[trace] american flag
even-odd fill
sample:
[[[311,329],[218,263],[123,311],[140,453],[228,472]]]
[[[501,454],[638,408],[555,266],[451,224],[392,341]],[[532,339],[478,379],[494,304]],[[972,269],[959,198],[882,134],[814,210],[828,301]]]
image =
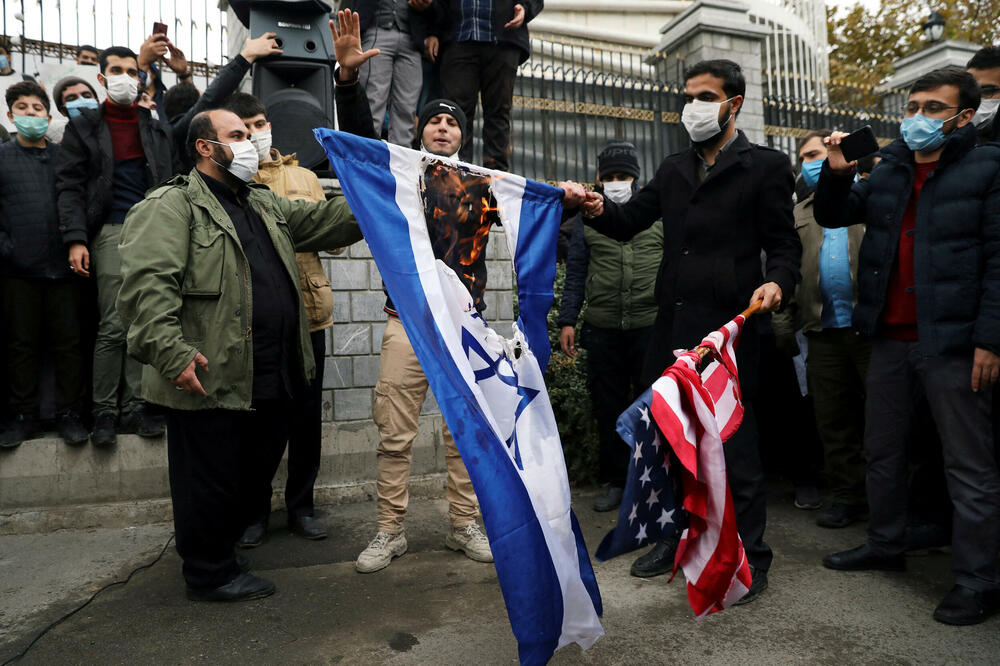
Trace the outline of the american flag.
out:
[[[683,487],[683,507],[689,517],[689,526],[682,534],[675,561],[675,569],[682,568],[686,579],[689,602],[698,619],[731,605],[747,592],[751,583],[750,570],[738,532],[734,508],[726,473],[723,444],[739,427],[743,417],[735,355],[735,349],[746,317],[739,315],[725,326],[705,337],[700,346],[709,348],[706,368],[698,372],[702,359],[696,351],[677,351],[678,359],[619,420],[619,428],[630,412],[646,397],[650,416],[680,464],[679,476]],[[615,535],[626,526],[629,516],[623,499],[618,525],[600,546],[620,544],[621,539]],[[635,492],[633,476],[642,477],[637,465],[633,464],[625,495],[630,487]],[[671,485],[665,473],[669,463],[663,462],[663,488]],[[659,446],[655,452],[662,458],[666,447]],[[650,482],[652,477],[643,464],[642,471]],[[605,559],[599,547],[597,559]],[[626,550],[606,554],[612,556]]]
[[[630,468],[622,498],[617,526],[607,534],[595,552],[595,557],[600,561],[640,548],[672,535],[676,528],[674,518],[676,508],[672,480],[668,473],[669,457],[651,414],[653,395],[652,389],[647,389],[617,420],[617,431],[631,451]]]

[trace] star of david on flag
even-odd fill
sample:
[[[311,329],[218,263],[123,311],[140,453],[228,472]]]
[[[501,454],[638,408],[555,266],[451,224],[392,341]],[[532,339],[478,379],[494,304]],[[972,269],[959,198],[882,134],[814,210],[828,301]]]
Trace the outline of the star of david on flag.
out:
[[[574,642],[586,649],[602,635],[600,593],[578,523],[570,507],[570,490],[560,439],[543,378],[550,353],[546,317],[553,300],[556,243],[562,209],[562,191],[546,184],[327,129],[313,131],[324,147],[369,248],[473,483],[494,557],[495,566],[522,664],[545,664],[560,647]],[[480,224],[472,237],[456,238],[438,224],[437,207],[429,215],[424,203],[432,193],[440,206],[479,205],[480,210],[494,210],[489,200],[493,197],[517,277],[519,316],[509,340],[497,333],[479,313],[468,285],[487,277],[468,267],[486,246],[490,224]],[[458,243],[462,278],[435,253],[443,245],[455,248]],[[437,225],[433,238],[428,224]]]

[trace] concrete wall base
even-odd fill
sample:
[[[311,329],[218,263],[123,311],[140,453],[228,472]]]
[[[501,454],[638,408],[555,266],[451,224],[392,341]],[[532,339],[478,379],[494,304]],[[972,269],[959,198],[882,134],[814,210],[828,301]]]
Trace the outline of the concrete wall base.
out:
[[[88,445],[77,448],[66,446],[60,439],[51,437],[26,442],[16,449],[0,452],[0,534],[36,533],[66,528],[119,527],[171,520],[171,511],[165,438],[151,441],[127,435],[119,437],[117,448],[103,451]],[[324,424],[323,454],[315,492],[316,504],[333,504],[373,500],[375,496],[376,450],[379,440],[378,430],[371,420]],[[420,496],[440,496],[445,484],[444,451],[440,415],[421,416],[421,430],[413,445],[411,493]],[[282,510],[287,461],[283,461],[273,481],[275,510]]]

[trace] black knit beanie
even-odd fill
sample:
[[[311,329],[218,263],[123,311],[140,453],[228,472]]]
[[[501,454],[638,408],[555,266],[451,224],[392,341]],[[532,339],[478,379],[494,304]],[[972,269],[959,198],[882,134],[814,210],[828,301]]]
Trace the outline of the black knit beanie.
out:
[[[462,133],[463,143],[467,133],[467,120],[465,115],[461,108],[455,103],[450,100],[444,99],[437,99],[429,102],[423,107],[419,115],[416,137],[416,142],[419,144],[422,140],[422,135],[425,128],[430,119],[439,114],[445,113],[454,117],[458,123]]]
[[[607,175],[613,173],[624,173],[632,176],[637,180],[640,175],[640,167],[638,159],[636,146],[628,142],[616,142],[608,143],[598,156],[598,174],[602,179]]]

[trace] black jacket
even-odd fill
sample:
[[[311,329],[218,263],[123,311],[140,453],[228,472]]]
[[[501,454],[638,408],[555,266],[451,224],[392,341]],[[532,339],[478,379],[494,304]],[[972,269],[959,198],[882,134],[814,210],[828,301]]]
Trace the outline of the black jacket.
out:
[[[431,7],[424,11],[417,11],[408,6],[408,15],[411,39],[413,47],[419,51],[423,51],[425,39],[429,36],[430,24],[434,19],[435,15]],[[365,36],[368,30],[375,25],[375,17],[378,4],[378,0],[355,0],[353,10],[359,14],[360,28],[361,35]]]
[[[105,121],[103,105],[95,110],[85,109],[67,125],[61,145],[62,150],[56,162],[56,195],[61,233],[65,244],[85,243],[103,224],[109,212],[112,199],[111,191],[115,164],[110,131]],[[139,134],[145,155],[150,185],[155,186],[173,176],[172,137],[168,126],[152,118],[147,108],[138,107]]]
[[[167,120],[170,128],[173,141],[174,163],[174,174],[189,172],[194,166],[188,154],[186,143],[187,133],[194,116],[202,111],[220,108],[227,98],[237,89],[252,65],[242,55],[238,54],[219,70],[217,75],[206,88],[195,104],[190,109]],[[157,84],[158,108],[163,109],[162,96],[166,89],[158,75]]]
[[[544,0],[493,0],[494,32],[499,43],[516,47],[521,52],[520,63],[525,62],[530,57],[531,51],[528,23],[536,17],[544,8]],[[438,37],[445,48],[454,41],[458,28],[461,0],[435,0],[431,7],[434,11],[430,34]],[[521,4],[525,10],[525,20],[519,28],[508,29],[503,26],[513,18],[515,4]]]
[[[778,283],[785,299],[790,298],[800,277],[801,244],[793,223],[793,196],[794,179],[788,157],[783,152],[750,143],[741,131],[733,143],[720,154],[704,182],[699,183],[697,172],[700,157],[693,147],[665,158],[652,180],[622,207],[605,198],[603,216],[585,221],[599,231],[618,240],[627,240],[663,217],[663,254],[655,291],[659,308],[644,366],[644,381],[651,384],[674,360],[673,349],[694,347],[709,333],[719,328],[747,307],[754,290],[764,282]],[[748,398],[756,391],[759,348],[757,332],[752,322],[745,327],[737,354],[742,390]],[[761,251],[766,252],[766,266],[762,272]]]
[[[953,132],[947,140],[937,167],[927,178],[918,200],[915,226],[914,267],[919,345],[922,355],[928,356],[971,352],[975,346],[1000,353],[1000,145],[992,144],[976,147],[976,129],[970,124]],[[854,184],[852,176],[835,176],[825,162],[818,182],[813,217],[823,227],[840,227],[861,223],[868,224],[859,255],[858,283],[859,295],[853,318],[854,327],[868,336],[878,335],[878,322],[886,301],[890,275],[897,256],[902,220],[911,195],[914,175],[914,154],[900,138],[880,151],[883,158],[869,177]]]
[[[60,146],[49,141],[45,148],[25,148],[15,139],[0,146],[0,275],[11,277],[52,279],[69,278],[73,275],[68,266],[67,254],[59,232],[55,196],[54,161],[59,154]]]

